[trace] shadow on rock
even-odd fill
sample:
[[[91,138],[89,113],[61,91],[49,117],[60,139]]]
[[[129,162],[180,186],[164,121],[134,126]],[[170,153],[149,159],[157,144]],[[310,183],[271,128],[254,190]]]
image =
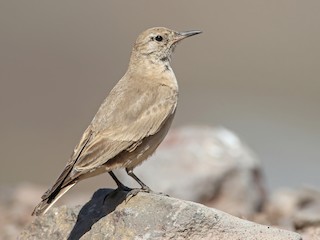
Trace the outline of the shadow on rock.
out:
[[[108,189],[98,189],[93,195],[90,201],[85,204],[81,209],[78,215],[76,223],[73,228],[68,238],[68,240],[80,239],[84,234],[90,230],[92,226],[102,218],[106,216],[115,210],[117,206],[123,202],[126,198],[127,192],[122,191],[118,190]]]
[[[72,207],[62,206],[58,208],[52,208],[46,215],[35,218],[33,222],[23,230],[19,239],[23,240],[46,239],[54,240],[67,239],[81,239],[85,240],[98,239],[184,239],[188,240],[199,239],[221,240],[219,239],[260,240],[302,240],[301,236],[296,233],[244,220],[233,216],[213,208],[209,208],[203,205],[157,194],[140,192],[129,201],[125,201],[127,192],[108,189],[103,189],[97,191],[89,202],[79,210],[79,207]]]

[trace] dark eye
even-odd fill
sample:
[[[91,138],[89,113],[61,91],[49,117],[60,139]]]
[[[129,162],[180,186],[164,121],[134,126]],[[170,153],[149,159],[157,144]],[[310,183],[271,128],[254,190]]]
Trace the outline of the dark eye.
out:
[[[158,34],[155,38],[156,41],[161,42],[163,39],[163,37],[159,35]]]

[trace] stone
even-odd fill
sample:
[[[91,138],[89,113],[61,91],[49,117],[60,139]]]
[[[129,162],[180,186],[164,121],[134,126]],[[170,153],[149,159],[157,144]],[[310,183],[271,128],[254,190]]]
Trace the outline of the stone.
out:
[[[261,210],[266,198],[266,193],[263,177],[261,163],[252,151],[232,132],[224,128],[218,127],[199,127],[192,126],[188,127],[182,127],[171,130],[153,157],[134,170],[135,174],[153,190],[159,192],[163,192],[177,198],[196,202],[220,209],[236,216],[247,217]],[[138,186],[123,170],[115,173],[125,184],[131,186]]]
[[[225,240],[229,239],[246,240],[252,240],[256,239],[263,240],[271,239],[276,240],[300,240],[301,236],[296,233],[268,226],[262,225],[235,217],[223,212],[200,204],[152,193],[145,193],[141,192],[128,200],[126,198],[127,192],[117,190],[113,191],[110,189],[101,189],[96,191],[91,200],[82,207],[67,208],[67,207],[52,208],[46,215],[35,218],[33,222],[23,230],[19,239],[49,239],[53,240],[62,239],[81,239],[85,240],[90,239],[96,240],[105,239],[198,239]]]
[[[0,239],[16,239],[19,234],[25,225],[29,223],[32,219],[31,214],[30,214],[35,202],[38,201],[40,194],[44,190],[40,188],[36,188],[31,184],[24,183],[14,186],[0,186]]]
[[[270,223],[280,226],[297,230],[300,230],[311,226],[320,227],[320,191],[314,188],[308,187],[302,187],[304,188],[292,189],[280,189],[271,195],[270,199],[266,205],[264,211]]]
[[[312,226],[314,227],[308,227],[302,230],[301,234],[303,238],[303,240],[320,240],[320,227],[316,227]]]
[[[42,186],[25,182],[23,182],[16,185],[0,185],[0,239],[4,239],[8,240],[13,239],[17,239],[23,228],[28,224],[34,219],[31,214],[35,206],[39,201],[40,198],[47,188]],[[76,191],[63,198],[59,203],[59,204],[63,203],[69,205],[73,205],[87,202],[92,194]]]

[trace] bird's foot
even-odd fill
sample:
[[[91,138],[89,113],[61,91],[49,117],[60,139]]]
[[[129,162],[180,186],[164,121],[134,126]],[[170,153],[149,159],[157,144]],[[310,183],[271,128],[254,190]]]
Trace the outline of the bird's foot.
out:
[[[128,202],[131,198],[135,196],[140,192],[150,193],[160,195],[169,197],[169,195],[161,192],[156,192],[152,191],[149,187],[145,187],[141,188],[136,188],[132,189],[127,193],[126,198],[126,202]]]
[[[152,193],[154,192],[148,187],[144,187],[142,188],[136,188],[132,189],[127,193],[126,198],[126,202],[128,202],[132,197],[136,196],[139,192]]]

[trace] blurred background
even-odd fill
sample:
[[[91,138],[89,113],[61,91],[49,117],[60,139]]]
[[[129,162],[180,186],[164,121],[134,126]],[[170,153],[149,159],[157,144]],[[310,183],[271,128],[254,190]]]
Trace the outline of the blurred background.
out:
[[[192,125],[223,126],[233,131],[250,146],[263,163],[267,183],[270,189],[282,186],[318,185],[320,178],[320,144],[320,107],[320,60],[319,1],[278,0],[264,1],[249,0],[237,1],[81,1],[13,1],[0,1],[0,86],[1,133],[0,144],[1,156],[0,185],[14,185],[21,182],[30,182],[49,187],[62,171],[70,154],[104,98],[126,71],[132,46],[138,34],[149,27],[163,26],[178,30],[202,30],[203,34],[186,40],[177,47],[172,64],[180,85],[180,96],[178,109],[173,126]],[[104,175],[82,182],[75,188],[79,191],[91,188],[110,187],[108,176]]]

